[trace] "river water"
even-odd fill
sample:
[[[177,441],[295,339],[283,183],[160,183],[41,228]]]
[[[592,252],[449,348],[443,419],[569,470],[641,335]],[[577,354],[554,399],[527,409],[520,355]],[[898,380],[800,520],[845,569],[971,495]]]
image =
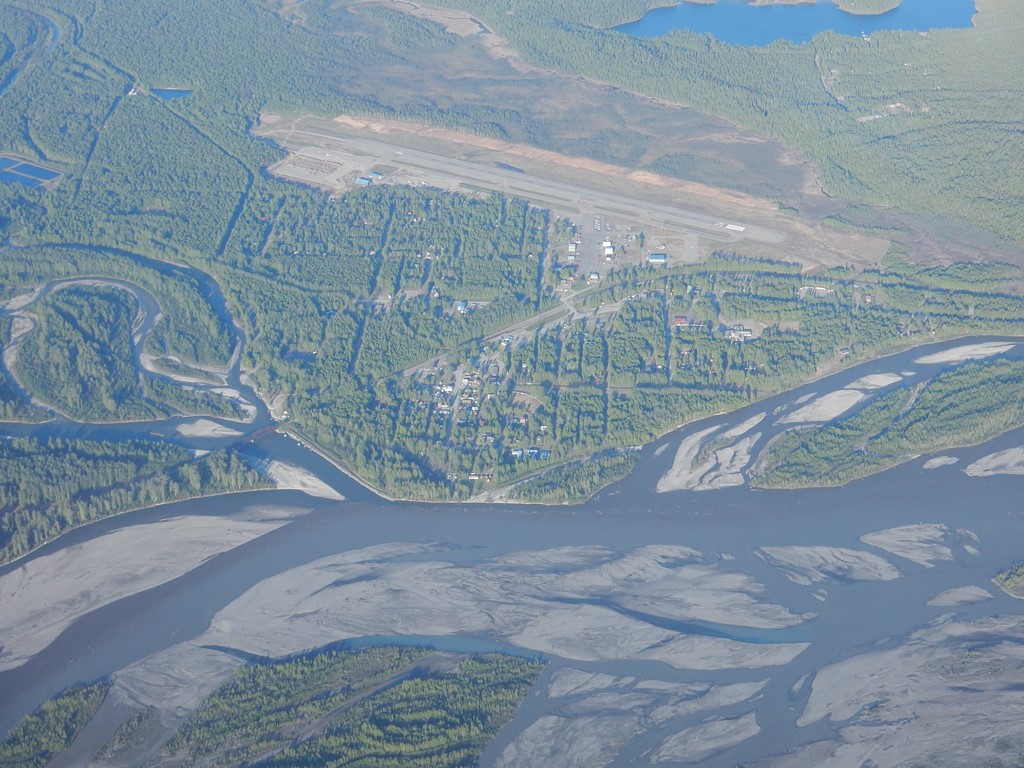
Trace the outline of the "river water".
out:
[[[796,613],[816,616],[793,627],[769,629],[661,619],[663,627],[679,633],[731,638],[750,643],[810,642],[809,648],[790,663],[770,670],[687,671],[639,660],[570,661],[578,669],[675,681],[706,681],[718,684],[771,678],[755,707],[761,734],[702,763],[727,767],[833,734],[827,720],[799,729],[795,724],[809,693],[799,682],[826,665],[873,648],[891,646],[950,610],[965,618],[1023,613],[1024,605],[991,586],[989,579],[1024,553],[1024,477],[969,478],[961,469],[982,455],[1024,444],[1024,428],[1012,431],[982,446],[946,452],[959,458],[956,465],[925,471],[922,458],[840,488],[766,492],[742,486],[709,492],[654,492],[683,438],[712,424],[735,425],[757,413],[770,412],[808,394],[829,391],[870,373],[931,370],[914,362],[925,350],[919,349],[865,364],[728,415],[690,425],[645,447],[637,471],[581,506],[556,506],[397,503],[381,500],[285,434],[265,433],[243,449],[309,469],[347,496],[344,502],[318,500],[292,490],[250,493],[178,503],[127,514],[73,531],[18,563],[0,569],[0,577],[30,561],[117,530],[182,515],[230,516],[255,506],[300,507],[310,511],[284,526],[210,559],[185,575],[87,613],[23,666],[0,674],[0,732],[5,732],[42,701],[75,682],[98,679],[161,650],[202,634],[219,611],[251,588],[280,573],[344,551],[390,542],[442,542],[444,562],[469,566],[516,551],[600,545],[620,554],[645,545],[676,545],[727,556],[730,569],[748,574],[763,584],[768,598]],[[889,556],[904,575],[893,581],[831,581],[826,601],[757,555],[760,547],[797,545],[866,548],[858,537],[873,531],[920,522],[973,531],[980,540],[978,557],[959,554],[950,562],[930,569]],[[488,749],[484,762],[489,764],[520,731],[558,705],[539,693],[528,698],[514,720]],[[987,586],[994,597],[983,603],[943,608],[926,605],[937,593],[967,585]],[[629,742],[613,765],[630,765],[666,735],[656,729]],[[434,644],[454,650],[507,647],[499,637],[434,638]],[[113,427],[120,436],[149,433],[153,424]],[[53,424],[16,430],[47,434],[61,428]],[[78,435],[94,430],[106,436],[112,427],[76,427]],[[437,552],[408,555],[407,560],[438,560]],[[692,722],[684,718],[670,723],[675,729]],[[412,636],[409,642],[430,642],[432,638]],[[926,351],[963,344],[949,341]],[[1024,344],[1009,354],[1024,356]]]

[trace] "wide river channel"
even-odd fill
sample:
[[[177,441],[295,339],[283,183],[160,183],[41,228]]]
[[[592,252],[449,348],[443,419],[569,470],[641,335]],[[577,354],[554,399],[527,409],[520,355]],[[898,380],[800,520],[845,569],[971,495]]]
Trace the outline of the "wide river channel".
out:
[[[544,681],[560,663],[584,670],[678,682],[698,681],[720,684],[769,679],[761,695],[748,706],[761,729],[757,735],[704,760],[702,764],[729,766],[832,736],[836,726],[827,719],[799,727],[797,721],[809,694],[804,681],[825,666],[872,649],[896,646],[914,631],[951,612],[964,619],[1021,614],[1024,606],[990,584],[993,574],[1024,556],[1024,476],[970,477],[962,469],[982,456],[1024,444],[1024,429],[1013,430],[984,445],[945,452],[958,462],[926,470],[924,457],[840,488],[791,491],[756,491],[745,485],[704,492],[682,490],[657,494],[655,485],[671,466],[681,439],[712,426],[728,426],[787,407],[804,396],[829,392],[867,375],[898,372],[921,376],[937,368],[920,365],[921,356],[984,338],[921,347],[852,368],[728,415],[691,424],[644,447],[639,467],[631,476],[578,506],[389,503],[370,493],[313,452],[281,433],[264,432],[244,450],[306,468],[343,493],[346,501],[319,500],[294,490],[245,493],[161,506],[126,514],[79,529],[0,571],[0,578],[53,554],[124,530],[182,516],[220,517],[242,515],[255,508],[301,509],[285,524],[213,557],[178,577],[97,608],[74,621],[56,639],[21,666],[0,673],[0,732],[4,733],[47,698],[76,682],[96,680],[174,645],[202,635],[219,612],[250,589],[279,574],[349,550],[398,542],[444,547],[403,556],[397,562],[432,561],[470,569],[515,552],[598,547],[620,555],[650,545],[693,548],[764,585],[764,599],[809,618],[790,627],[770,627],[645,617],[665,629],[685,635],[734,639],[749,644],[810,643],[793,661],[766,669],[687,670],[652,660],[545,656],[553,661]],[[811,586],[794,581],[760,554],[762,548],[822,546],[866,550],[860,537],[880,530],[925,523],[974,532],[977,553],[958,552],[947,561],[931,568],[873,549],[899,569],[900,577],[889,580],[833,579]],[[511,647],[530,649],[530,644],[474,632],[439,635],[380,631],[454,650]],[[522,730],[557,705],[539,693],[531,696],[484,757],[488,763]],[[0,432],[127,435],[167,429],[166,424],[105,428],[52,424]],[[626,743],[612,764],[631,765],[665,738],[665,729],[652,729]],[[967,586],[986,588],[992,599],[948,608],[928,604],[938,593]],[[207,449],[219,440],[178,438],[184,444]],[[1017,344],[1007,355],[1024,358],[1024,344]],[[595,596],[593,603],[606,606],[614,595]],[[691,721],[677,718],[665,726],[679,728]]]

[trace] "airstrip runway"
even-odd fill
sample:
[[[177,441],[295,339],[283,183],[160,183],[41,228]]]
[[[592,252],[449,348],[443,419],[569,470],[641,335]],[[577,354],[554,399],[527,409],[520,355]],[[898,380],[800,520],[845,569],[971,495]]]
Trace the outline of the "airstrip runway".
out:
[[[782,232],[728,217],[725,213],[716,215],[584,186],[517,168],[511,164],[492,161],[478,162],[369,138],[308,128],[291,123],[280,128],[267,127],[259,133],[279,142],[294,153],[270,168],[278,176],[339,191],[356,187],[361,176],[366,181],[374,172],[382,175],[372,183],[396,183],[419,184],[463,191],[495,191],[522,198],[560,214],[581,220],[589,216],[598,216],[633,225],[660,228],[680,234],[691,233],[721,243],[749,240],[770,244],[781,244],[786,238]],[[567,168],[558,168],[559,175],[565,175]]]

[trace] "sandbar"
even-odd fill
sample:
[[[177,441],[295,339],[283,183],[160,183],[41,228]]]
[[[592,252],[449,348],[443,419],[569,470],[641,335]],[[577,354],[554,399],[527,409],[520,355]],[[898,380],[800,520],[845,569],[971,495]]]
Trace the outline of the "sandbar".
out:
[[[927,602],[928,606],[947,607],[986,601],[992,598],[992,595],[986,590],[978,586],[966,586],[959,588],[951,589],[941,593]]]
[[[946,544],[946,539],[950,532],[947,526],[939,524],[919,524],[896,527],[866,534],[860,537],[860,541],[926,567],[931,567],[938,562],[949,561],[953,559],[952,549]]]
[[[472,636],[493,638],[531,650],[579,660],[649,659],[682,669],[752,667],[785,662],[803,650],[804,645],[747,644],[715,637],[692,637],[643,619],[643,614],[762,628],[796,626],[806,618],[760,599],[765,587],[751,577],[703,562],[686,563],[698,553],[683,547],[644,547],[609,561],[606,552],[583,547],[575,558],[562,547],[550,556],[518,554],[508,560],[463,565],[440,561],[406,562],[403,555],[441,551],[435,545],[395,544],[342,553],[294,568],[260,582],[217,614],[209,630],[197,643],[241,648],[253,653],[277,657],[343,639],[377,635]],[[549,570],[537,569],[545,561],[578,563]],[[627,616],[616,604],[636,613]]]
[[[1016,343],[990,342],[963,345],[915,359],[916,364],[941,364],[963,362],[974,359],[980,359],[1009,351],[1015,347]]]
[[[0,671],[19,666],[48,645],[75,619],[99,607],[179,577],[212,557],[280,527],[287,520],[241,520],[222,517],[185,516],[119,529],[92,540],[30,560],[20,568],[0,577],[0,593],[4,598],[4,608],[0,615],[0,636],[4,640],[0,655]]]
[[[725,446],[714,451],[714,466],[702,477],[700,481],[693,489],[698,491],[711,490],[742,485],[746,481],[741,471],[748,466],[751,460],[753,446],[760,438],[762,433],[757,432],[736,442],[730,446]]]
[[[313,473],[305,469],[277,460],[270,460],[263,465],[263,469],[279,490],[298,490],[315,497],[336,500],[344,500],[344,496]]]
[[[243,435],[244,433],[211,420],[207,419],[197,419],[199,420],[179,424],[174,430],[179,434],[186,437],[217,438],[238,437]]]
[[[805,642],[779,643],[746,643],[726,638],[697,635],[682,635],[657,648],[652,648],[638,654],[634,658],[658,661],[679,669],[710,671],[737,669],[756,669],[789,664],[811,645]]]
[[[763,421],[767,414],[764,411],[751,417],[735,427],[734,427],[721,434],[722,439],[732,439],[744,435]]]
[[[902,376],[893,373],[870,374],[861,378],[848,385],[848,388],[872,390],[877,389],[884,388],[903,380]]]
[[[707,431],[693,435],[682,443],[672,467],[659,481],[656,488],[657,493],[679,490],[703,491],[742,485],[745,481],[742,471],[751,461],[752,449],[761,436],[760,431],[729,444],[724,444],[712,451],[710,456],[698,464],[697,460],[704,442],[703,437]],[[762,420],[766,414],[760,414],[733,429],[720,435],[715,442],[734,439],[747,432]]]
[[[689,763],[698,762],[757,735],[760,731],[755,714],[752,712],[740,717],[727,719],[715,719],[683,730],[667,738],[651,756],[650,761],[655,764],[667,762],[680,762]]]
[[[165,377],[180,383],[204,387],[211,384],[209,380],[196,376],[190,376],[175,370],[169,370],[159,365],[162,358],[158,358],[144,351],[139,351],[139,363],[145,370],[157,375]],[[197,369],[224,382],[223,374],[207,369]],[[169,355],[165,358],[175,362],[182,363],[179,357]],[[139,338],[135,343],[140,344],[143,340]]]
[[[855,389],[841,389],[824,395],[779,420],[779,424],[825,422],[830,421],[844,414],[868,396],[863,392]]]
[[[534,722],[514,739],[503,751],[494,764],[496,768],[535,768],[540,765],[549,768],[598,768],[612,762],[623,744],[636,733],[639,717],[635,713],[573,718],[556,715],[544,715]]]
[[[41,286],[27,293],[18,295],[13,297],[0,306],[8,312],[12,312],[24,308],[38,299],[42,290]]]
[[[827,768],[880,764],[888,766],[921,765],[978,766],[1002,763],[1006,744],[1019,743],[1021,732],[1021,649],[1024,642],[1024,620],[1018,615],[977,620],[938,622],[912,634],[896,648],[867,652],[824,668],[815,675],[808,702],[796,725],[805,726],[829,716],[834,726],[835,739],[823,750],[823,742],[798,748],[783,759],[764,761],[763,766],[819,766]]]
[[[695,463],[704,439],[718,430],[718,427],[711,427],[688,436],[681,441],[671,468],[665,474],[657,483],[656,489],[658,493],[687,488],[699,482],[700,478],[714,463],[713,459],[698,467]]]
[[[602,673],[589,672],[568,666],[558,668],[553,674],[549,683],[547,695],[551,698],[559,698],[572,695],[580,695],[592,693],[598,691],[619,690],[633,686],[638,679],[632,677],[618,676]]]
[[[766,680],[725,685],[715,685],[704,682],[677,682],[589,673],[570,667],[559,667],[553,674],[547,697],[562,699],[554,713],[543,714],[515,737],[502,752],[495,764],[503,766],[570,766],[580,768],[604,765],[614,760],[627,740],[635,738],[672,720],[742,703],[759,693],[766,685]]]
[[[1024,446],[1019,446],[990,454],[970,464],[964,471],[968,475],[974,477],[984,477],[996,475],[1015,475],[1024,474]]]
[[[929,470],[945,466],[956,464],[959,460],[958,458],[953,456],[944,455],[942,456],[938,456],[928,459],[922,466],[923,469]]]
[[[791,581],[805,586],[828,579],[843,580],[885,581],[900,578],[901,572],[885,559],[868,552],[844,548],[824,546],[781,546],[760,548],[757,552],[767,562],[779,568]]]

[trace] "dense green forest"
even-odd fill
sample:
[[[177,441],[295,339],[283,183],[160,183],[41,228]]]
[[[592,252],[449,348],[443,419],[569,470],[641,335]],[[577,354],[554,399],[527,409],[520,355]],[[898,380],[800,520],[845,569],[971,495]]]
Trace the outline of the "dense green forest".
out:
[[[68,748],[77,734],[88,722],[105,698],[109,685],[104,682],[89,685],[77,686],[44,703],[35,713],[26,717],[7,737],[0,745],[0,762],[7,768],[42,768]]]
[[[403,766],[476,766],[483,747],[512,715],[541,670],[540,662],[494,654],[471,657],[433,656],[429,650],[377,646],[359,651],[325,651],[281,662],[268,662],[246,666],[192,714],[165,748],[165,754],[188,765],[234,765],[253,762],[268,766]]]
[[[0,421],[27,422],[33,422],[42,420],[46,417],[46,413],[40,409],[33,407],[29,404],[2,362],[0,362]],[[0,316],[0,347],[6,347],[11,338],[12,321],[10,317]]]
[[[158,358],[169,354],[186,364],[224,366],[230,357],[234,343],[233,334],[224,321],[218,316],[198,279],[184,269],[118,249],[50,245],[27,247],[3,247],[0,262],[0,283],[7,286],[38,285],[54,280],[85,276],[112,278],[132,284],[154,297],[163,311],[147,340],[147,351]]]
[[[639,462],[639,455],[635,451],[602,456],[562,465],[533,478],[529,478],[516,484],[511,491],[510,498],[530,502],[551,503],[582,502],[606,485],[629,474]]]
[[[29,551],[73,527],[128,510],[181,499],[226,492],[269,487],[269,483],[232,450],[219,450],[195,459],[190,451],[164,442],[123,440],[115,442],[62,439],[0,438],[0,564]]]
[[[759,487],[799,487],[839,485],[904,462],[917,455],[981,443],[1024,422],[1024,361],[997,360],[988,362],[967,363],[953,370],[941,373],[927,382],[902,385],[874,399],[854,414],[823,426],[790,430],[779,436],[761,453],[751,478],[752,485]]]
[[[28,335],[19,350],[16,374],[29,390],[44,402],[72,418],[82,421],[147,420],[164,417],[170,414],[145,399],[140,378],[133,363],[132,332],[138,310],[134,298],[127,292],[104,287],[74,286],[50,294],[32,306],[39,328]]]

